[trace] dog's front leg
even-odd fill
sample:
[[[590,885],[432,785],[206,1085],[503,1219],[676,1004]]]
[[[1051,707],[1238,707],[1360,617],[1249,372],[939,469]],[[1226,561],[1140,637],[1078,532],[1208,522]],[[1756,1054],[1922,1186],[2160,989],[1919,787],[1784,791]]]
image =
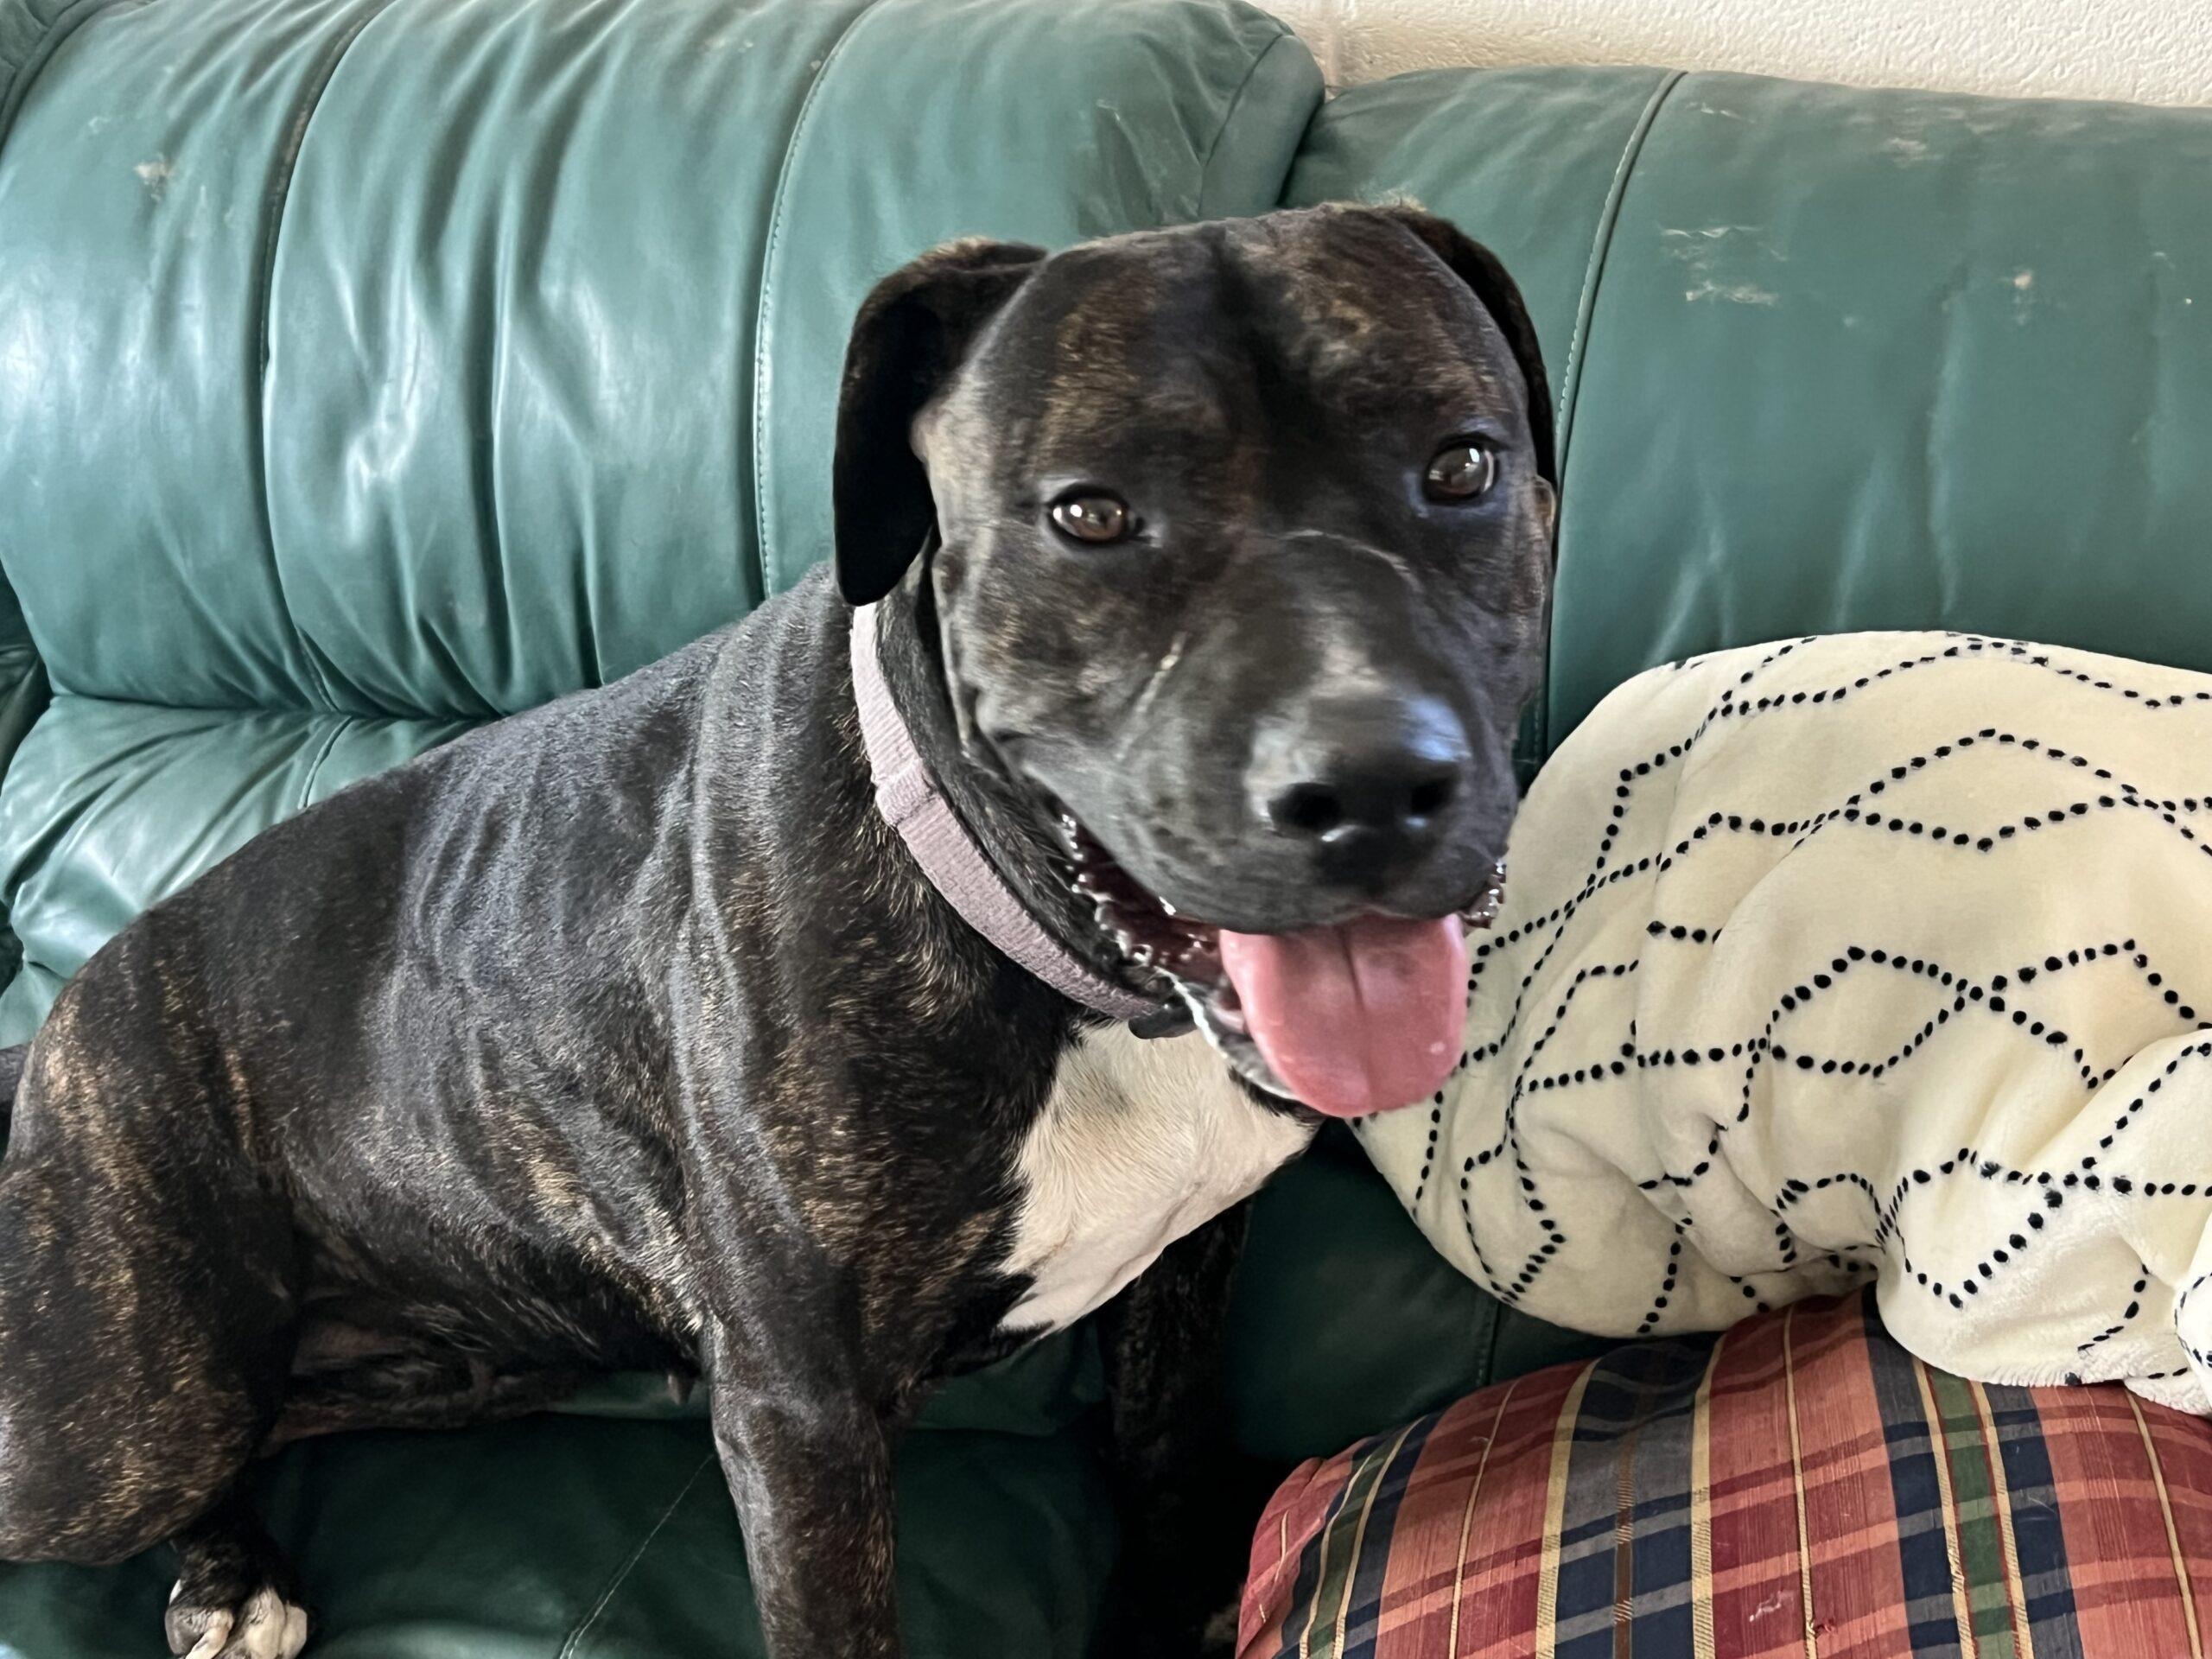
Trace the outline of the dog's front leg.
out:
[[[888,1436],[880,1416],[856,1396],[830,1388],[778,1386],[748,1379],[717,1378],[711,1391],[711,1415],[720,1459],[737,1505],[768,1651],[772,1659],[897,1659],[900,1650],[893,1584],[892,1497]]]
[[[1233,1652],[1236,1609],[1254,1525],[1268,1491],[1267,1471],[1236,1452],[1231,1434],[1226,1388],[1225,1325],[1235,1268],[1242,1250],[1249,1206],[1241,1204],[1172,1245],[1103,1315],[1110,1386],[1114,1466],[1124,1548],[1103,1651],[1133,1659],[1194,1659]]]

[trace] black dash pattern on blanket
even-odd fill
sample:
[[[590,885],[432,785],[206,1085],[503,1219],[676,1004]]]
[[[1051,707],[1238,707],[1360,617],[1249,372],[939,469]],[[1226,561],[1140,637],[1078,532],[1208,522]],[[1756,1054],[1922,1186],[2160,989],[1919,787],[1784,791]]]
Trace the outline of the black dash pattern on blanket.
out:
[[[1873,1283],[1891,1332],[1926,1361],[1989,1382],[2119,1380],[2185,1410],[2212,1411],[2212,678],[2079,652],[1963,634],[1870,633],[1800,639],[1669,664],[1618,687],[1547,764],[1515,825],[1506,910],[1472,952],[1467,1050],[1448,1087],[1423,1109],[1361,1121],[1360,1137],[1434,1244],[1508,1304],[1572,1327],[1628,1337],[1720,1328],[1752,1311]]]

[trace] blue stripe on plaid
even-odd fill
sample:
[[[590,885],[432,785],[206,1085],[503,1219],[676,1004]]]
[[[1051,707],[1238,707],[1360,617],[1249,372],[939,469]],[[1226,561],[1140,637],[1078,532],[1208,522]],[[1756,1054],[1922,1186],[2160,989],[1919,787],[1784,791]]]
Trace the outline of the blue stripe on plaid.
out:
[[[1867,1345],[1870,1370],[1883,1427],[1891,1475],[1908,1633],[1914,1659],[1962,1659],[1942,1488],[1937,1473],[1936,1444],[1910,1357],[1891,1342],[1878,1339]],[[1880,1332],[1870,1300],[1865,1305],[1871,1335]]]
[[[1562,1533],[1555,1635],[1557,1659],[1612,1659],[1617,1623],[1625,1616],[1635,1647],[1662,1655],[1691,1651],[1689,1489],[1695,1401],[1710,1357],[1710,1338],[1624,1348],[1599,1363],[1586,1389],[1568,1477],[1567,1516],[1582,1516]],[[1632,1500],[1624,1518],[1619,1503],[1624,1478]],[[1616,1592],[1625,1580],[1631,1598],[1624,1607]]]
[[[1990,1385],[1986,1389],[2006,1485],[2027,1613],[2037,1659],[2081,1659],[2082,1648],[2057,1492],[2043,1424],[2031,1392],[2024,1388]]]
[[[1637,1645],[1658,1655],[1694,1651],[1691,1594],[1693,1563],[1689,1488],[1692,1484],[1698,1395],[1710,1364],[1710,1338],[1676,1350],[1681,1364],[1668,1367],[1651,1405],[1651,1417],[1640,1439],[1633,1476],[1637,1493],[1670,1493],[1665,1503],[1640,1497],[1631,1515],[1631,1584],[1635,1611],[1633,1634]]]
[[[1301,1549],[1290,1606],[1299,1610],[1311,1610],[1319,1590],[1323,1554],[1332,1540],[1334,1524],[1357,1481],[1345,1479],[1330,1499],[1323,1521]],[[1296,1659],[1306,1621],[1304,1617],[1285,1620],[1277,1659]],[[1353,1454],[1351,1465],[1355,1471],[1363,1458],[1370,1454],[1377,1442],[1371,1439],[1358,1445]]]
[[[1385,1579],[1389,1562],[1389,1547],[1405,1491],[1421,1453],[1441,1415],[1439,1412],[1418,1421],[1408,1433],[1383,1475],[1369,1512],[1351,1593],[1342,1659],[1374,1659]]]

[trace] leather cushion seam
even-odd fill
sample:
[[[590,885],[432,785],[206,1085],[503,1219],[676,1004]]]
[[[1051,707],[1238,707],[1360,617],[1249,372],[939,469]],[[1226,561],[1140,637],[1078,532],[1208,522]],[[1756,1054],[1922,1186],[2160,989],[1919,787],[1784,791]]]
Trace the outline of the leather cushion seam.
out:
[[[755,324],[751,445],[757,561],[763,601],[774,594],[774,579],[771,541],[772,467],[764,456],[768,442],[775,283],[785,215],[802,143],[818,97],[861,22],[875,10],[877,0],[864,0],[864,3],[848,19],[823,60],[794,116],[780,162],[770,213],[769,227],[761,257]]]
[[[332,728],[312,758],[303,779],[295,811],[303,810],[313,803],[315,785],[327,760],[353,717],[341,714],[332,716]]]
[[[570,1630],[559,1649],[556,1659],[575,1659],[584,1639],[588,1637],[652,1544],[690,1494],[703,1473],[716,1462],[716,1454],[711,1452],[705,1455],[670,1503],[612,1576],[588,1612]]]
[[[1621,204],[1647,138],[1663,105],[1688,72],[1678,70],[1669,73],[1652,91],[1625,141],[1600,213],[1580,292],[1561,385],[1556,461],[1561,499],[1559,524],[1554,531],[1554,601],[1546,624],[1548,639],[1556,614],[1555,597],[1565,538],[1565,486],[1590,327]],[[1549,752],[1553,651],[1546,649],[1542,686],[1533,709],[1532,760],[1539,766]]]
[[[1215,157],[1236,118],[1246,96],[1268,57],[1288,42],[1297,42],[1298,37],[1287,28],[1255,53],[1247,69],[1234,90],[1200,164],[1193,211],[1202,218],[1207,213],[1209,185]],[[1277,196],[1281,193],[1279,181]]]
[[[257,354],[254,366],[251,457],[256,474],[256,492],[273,579],[314,690],[327,709],[339,707],[318,655],[299,620],[287,593],[276,544],[267,450],[269,375],[274,279],[281,238],[299,159],[313,118],[346,54],[365,29],[388,10],[391,0],[380,0],[365,10],[327,50],[315,78],[309,83],[287,128],[284,143],[272,164],[270,182],[265,195],[268,218],[251,301],[254,309],[251,332]]]
[[[1667,75],[1649,95],[1624,145],[1603,204],[1580,289],[1562,378],[1558,464],[1563,483],[1577,408],[1583,353],[1622,200],[1648,135],[1662,105],[1688,73],[1677,70]]]

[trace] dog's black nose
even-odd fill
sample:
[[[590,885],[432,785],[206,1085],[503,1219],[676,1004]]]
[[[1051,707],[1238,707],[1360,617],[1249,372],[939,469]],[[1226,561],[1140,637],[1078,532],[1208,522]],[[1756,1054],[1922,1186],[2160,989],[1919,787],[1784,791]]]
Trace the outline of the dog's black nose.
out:
[[[1277,831],[1313,842],[1336,862],[1358,861],[1380,873],[1427,850],[1442,832],[1450,808],[1467,787],[1471,753],[1464,727],[1449,709],[1433,697],[1417,696],[1313,705],[1262,739],[1252,776],[1255,804]]]

